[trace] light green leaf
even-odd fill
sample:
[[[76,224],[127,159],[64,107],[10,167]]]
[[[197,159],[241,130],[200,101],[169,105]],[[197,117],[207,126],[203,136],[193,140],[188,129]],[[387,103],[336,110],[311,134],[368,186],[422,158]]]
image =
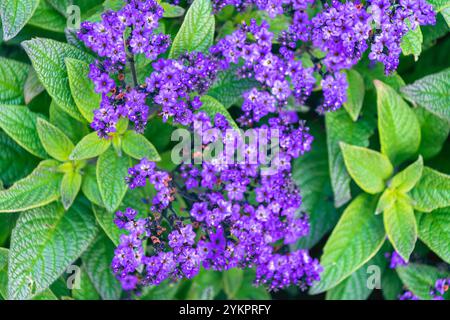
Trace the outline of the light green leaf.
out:
[[[47,30],[57,32],[63,33],[67,25],[67,19],[57,11],[45,0],[41,0],[35,12],[35,13],[29,21],[28,24],[34,26]]]
[[[61,201],[63,205],[66,210],[71,207],[80,189],[81,184],[82,180],[82,176],[77,172],[67,172],[64,176],[61,182]]]
[[[440,12],[444,9],[450,7],[450,1],[448,0],[427,0],[427,2],[433,6],[433,8],[436,12]]]
[[[213,43],[214,31],[215,23],[214,16],[212,13],[212,6],[210,0],[194,0],[194,1],[188,10],[182,25],[173,41],[169,56],[171,58],[176,58],[184,52],[201,51],[205,53]]]
[[[49,114],[50,122],[53,124],[66,134],[73,142],[78,142],[85,136],[89,133],[87,125],[85,122],[81,122],[71,117],[66,113],[53,101],[50,105]]]
[[[203,104],[199,110],[205,112],[209,116],[212,123],[214,123],[214,119],[217,113],[218,114],[222,114],[227,120],[232,128],[237,130],[240,129],[225,107],[218,101],[212,97],[205,95],[200,99]]]
[[[185,12],[185,9],[179,6],[170,4],[168,3],[160,3],[161,6],[164,10],[163,18],[174,18],[183,16]]]
[[[418,104],[434,114],[450,122],[450,93],[448,89],[450,85],[450,68],[449,68],[441,72],[427,76],[418,80],[413,83],[402,88],[401,91],[406,98],[412,102]]]
[[[89,72],[89,64],[82,61],[70,58],[66,58],[65,61],[67,69],[70,88],[72,93],[73,98],[79,110],[83,116],[88,122],[92,122],[94,116],[93,111],[99,108],[100,104],[101,96],[95,92],[94,85],[88,76]]]
[[[323,250],[323,254],[320,262],[324,270],[321,276],[321,281],[315,283],[309,293],[316,294],[329,290],[337,285],[357,270],[373,257],[381,247],[385,239],[385,233],[382,219],[374,214],[377,198],[366,194],[361,194],[353,200],[344,212],[328,240]]]
[[[36,125],[38,115],[31,112],[28,108],[24,106],[4,105],[0,105],[0,127],[6,133],[22,147],[29,152],[41,158],[46,158],[47,155],[41,143],[37,132]]]
[[[417,213],[417,217],[419,237],[423,242],[443,260],[450,264],[450,232],[449,234],[450,226],[450,207],[439,209],[429,213]]]
[[[389,207],[393,205],[396,200],[397,195],[397,191],[396,190],[391,188],[387,188],[382,194],[378,202],[375,214],[379,214],[381,213]]]
[[[83,256],[82,259],[85,269],[92,283],[97,291],[104,300],[119,300],[121,293],[121,285],[112,273],[111,264],[114,254],[115,246],[102,231],[93,243]]]
[[[113,242],[115,246],[118,246],[120,241],[120,236],[123,232],[116,226],[114,222],[115,214],[107,211],[105,208],[93,205],[93,211],[95,215],[96,219],[98,223],[101,227],[110,240]]]
[[[29,104],[32,100],[44,91],[45,89],[39,80],[36,73],[33,68],[29,68],[29,72],[24,85],[23,88],[23,92],[25,104]]]
[[[449,134],[450,130],[450,122],[446,120],[440,118],[432,113],[421,107],[418,107],[413,109],[419,121],[421,129],[421,142],[418,153],[422,155],[424,159],[428,159],[433,157],[439,154]]]
[[[419,156],[418,160],[417,160],[402,171],[395,175],[392,180],[391,187],[405,193],[410,191],[417,183],[422,176],[423,166],[423,160],[421,156]]]
[[[393,167],[386,156],[378,152],[365,148],[351,145],[344,143],[340,144],[347,170],[352,178],[358,185],[362,189],[368,193],[373,194],[381,192],[385,189],[387,179],[393,174]]]
[[[421,178],[415,187],[411,190],[411,195],[414,202],[414,208],[420,211],[429,212],[433,210],[450,206],[450,176],[439,172],[427,167],[424,167],[423,173]]]
[[[106,139],[100,138],[96,132],[92,132],[83,138],[75,147],[70,156],[70,160],[84,160],[96,157],[104,153],[108,149],[111,144],[111,139]]]
[[[431,300],[432,296],[430,295],[430,291],[434,286],[437,279],[450,276],[448,274],[441,272],[437,269],[433,267],[426,265],[411,263],[406,266],[396,268],[398,274],[400,278],[407,288],[409,290],[415,295],[424,300]]]
[[[84,52],[70,45],[49,39],[39,38],[23,42],[22,44],[30,59],[37,74],[39,79],[49,94],[62,109],[77,120],[84,120],[79,111],[71,94],[65,60],[67,57],[90,62],[92,58]]]
[[[389,86],[379,81],[374,81],[377,92],[378,122],[378,126],[380,138],[381,150],[383,154],[387,155],[393,164],[397,165],[410,158],[417,152],[420,145],[421,136],[419,123],[414,113],[404,100]]]
[[[9,264],[9,299],[26,299],[45,290],[65,271],[67,267],[77,259],[93,240],[97,232],[94,218],[87,207],[82,205],[76,205],[67,212],[59,205],[55,203],[44,207],[30,210],[22,213],[12,234]]]
[[[80,276],[80,284],[79,288],[75,288],[75,286],[72,290],[72,295],[74,299],[79,300],[98,300],[101,298],[100,297],[89,277],[86,272],[84,267],[81,267]]]
[[[134,158],[140,160],[143,158],[147,158],[148,160],[157,162],[161,160],[161,159],[155,147],[142,135],[130,130],[125,133],[122,140],[122,148],[125,153]]]
[[[420,54],[421,54],[422,48],[423,36],[421,31],[420,26],[416,26],[415,30],[411,29],[403,36],[401,44],[401,48],[404,55],[413,55],[415,60],[416,61],[417,61]],[[406,24],[410,25],[409,22]]]
[[[340,207],[346,203],[351,199],[350,188],[350,183],[351,179],[346,169],[339,143],[344,142],[350,144],[364,147],[369,145],[369,139],[373,132],[374,126],[365,118],[360,119],[356,122],[353,122],[348,113],[344,110],[338,110],[334,112],[328,112],[325,116],[329,164],[329,168],[332,186],[334,194],[334,202],[336,207]]]
[[[415,246],[417,238],[417,226],[413,208],[409,202],[409,199],[405,196],[398,194],[393,204],[385,209],[383,214],[383,218],[386,232],[391,243],[395,249],[405,261],[409,261],[409,258]]]
[[[223,286],[228,299],[233,299],[236,295],[243,283],[244,275],[244,270],[242,269],[237,268],[233,268],[223,272]]]
[[[74,146],[70,139],[59,129],[47,121],[41,118],[37,118],[37,130],[42,144],[44,148],[50,156],[57,160],[61,161],[65,161],[69,160],[69,156],[73,150]]]
[[[96,167],[88,164],[83,170],[83,179],[81,189],[85,196],[93,203],[99,206],[103,206],[103,204],[98,186],[96,174]]]
[[[0,104],[24,104],[24,99],[23,88],[25,84],[30,67],[29,65],[13,60],[1,57],[0,58]]]
[[[108,211],[113,212],[118,208],[127,190],[125,179],[127,175],[128,169],[131,165],[129,157],[124,155],[119,157],[112,147],[100,156],[97,162],[97,180],[99,189],[104,205]]]
[[[347,101],[344,105],[345,110],[348,112],[353,121],[357,120],[363,105],[365,90],[364,81],[361,75],[355,70],[351,69],[346,71],[347,78],[348,84],[347,97]]]
[[[58,166],[58,162],[51,160],[44,160],[39,165],[30,175],[16,183],[8,189],[0,191],[0,212],[17,212],[43,206],[58,199],[59,197],[59,189],[62,176],[56,172],[56,167]]]
[[[28,21],[33,15],[39,3],[39,0],[2,0],[0,3],[0,14],[2,23],[3,33],[3,39],[6,41],[11,39],[15,37],[25,25]]]

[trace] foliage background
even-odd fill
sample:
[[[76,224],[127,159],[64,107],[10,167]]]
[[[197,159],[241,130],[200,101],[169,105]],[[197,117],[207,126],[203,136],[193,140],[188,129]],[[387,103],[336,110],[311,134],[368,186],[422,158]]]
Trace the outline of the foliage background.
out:
[[[144,292],[141,299],[260,299],[298,298],[357,299],[377,298],[394,299],[407,288],[423,299],[436,278],[448,275],[450,258],[450,142],[448,135],[450,128],[450,72],[449,1],[430,1],[439,11],[436,26],[423,27],[405,46],[398,73],[385,77],[382,65],[369,66],[366,58],[347,74],[350,82],[349,101],[343,109],[323,117],[306,108],[300,110],[314,133],[313,150],[294,163],[294,177],[301,189],[304,201],[303,209],[310,214],[312,226],[310,235],[295,246],[311,248],[313,257],[320,257],[325,269],[322,281],[308,294],[294,288],[274,293],[252,286],[253,271],[232,270],[222,273],[203,271],[193,280],[151,288]],[[8,299],[117,299],[126,297],[110,270],[110,263],[119,234],[112,222],[112,210],[126,205],[145,206],[141,201],[150,191],[127,191],[123,179],[137,149],[128,150],[131,156],[117,157],[109,144],[101,146],[102,154],[75,147],[78,153],[74,156],[73,149],[82,139],[99,146],[87,123],[98,100],[87,77],[87,65],[92,58],[66,27],[68,0],[0,0],[1,20],[6,21],[10,4],[19,12],[13,25],[3,26],[3,33],[8,39],[0,38],[0,188],[0,254],[0,298]],[[386,186],[379,187],[379,179],[386,180],[414,163],[421,168],[419,173],[407,175],[415,182],[401,192],[413,201],[388,214],[399,223],[386,222],[387,213],[375,215],[378,199]],[[153,118],[143,136],[134,137],[143,143],[151,142],[146,152],[154,158],[161,157],[160,168],[173,169],[170,158],[172,126]],[[224,105],[232,116],[239,101],[234,100],[251,84],[224,75],[209,93]],[[267,19],[261,12],[251,11],[239,13],[226,9],[216,15],[215,37],[221,37],[229,32],[235,22],[252,18]],[[95,19],[106,8],[117,8],[118,0],[74,0],[81,9],[81,19]],[[183,2],[180,7],[165,7],[169,13],[164,20],[164,32],[175,38],[183,22],[188,5]],[[413,262],[406,267],[390,269],[385,254],[393,251],[392,244]],[[366,285],[369,265],[380,266],[382,290],[370,290]],[[281,16],[270,22],[275,33],[284,28],[288,22]],[[72,281],[75,270],[81,270],[79,288],[69,289],[66,284]],[[372,152],[348,145],[363,147],[384,153],[375,160]],[[138,66],[141,75],[150,70],[150,65],[143,63]],[[61,131],[68,137],[52,144]],[[58,168],[50,172],[44,168]],[[390,241],[385,241],[386,230]]]

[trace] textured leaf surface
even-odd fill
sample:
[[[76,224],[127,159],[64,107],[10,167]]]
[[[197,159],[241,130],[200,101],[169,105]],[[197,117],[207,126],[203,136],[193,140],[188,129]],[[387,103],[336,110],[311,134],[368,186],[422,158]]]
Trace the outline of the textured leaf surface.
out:
[[[429,111],[444,119],[450,121],[450,90],[448,89],[450,86],[450,68],[438,73],[430,75],[416,81],[412,84],[405,86],[401,90],[405,97],[409,100],[420,105]]]
[[[401,48],[404,55],[413,55],[415,60],[417,61],[422,49],[423,36],[419,25],[413,30],[411,29],[403,36],[401,44]]]
[[[92,132],[83,138],[75,147],[70,156],[70,160],[84,160],[96,157],[102,154],[108,149],[111,144],[111,140],[99,138],[97,132]]]
[[[36,128],[36,124],[38,116],[30,111],[27,107],[23,106],[5,105],[0,105],[0,128],[3,130],[23,148],[33,154],[41,158],[46,158],[47,155],[40,141]]]
[[[51,160],[45,160],[27,177],[17,182],[7,190],[0,191],[0,212],[17,212],[45,205],[59,198],[59,189],[62,176],[54,170],[58,164],[58,162]]]
[[[76,119],[81,120],[83,119],[72,97],[70,89],[67,71],[65,64],[65,58],[72,58],[84,61],[90,61],[91,57],[84,52],[72,46],[65,43],[58,42],[54,40],[41,38],[35,38],[35,39],[23,42],[22,44],[30,59],[37,74],[39,79],[49,94],[63,110]]]
[[[93,122],[93,111],[99,108],[101,98],[99,94],[95,93],[94,89],[94,85],[88,76],[89,72],[89,64],[85,62],[76,59],[66,58],[65,60],[67,68],[69,83],[73,98],[80,112],[88,122]]]
[[[5,41],[14,38],[20,31],[25,25],[28,21],[33,15],[39,3],[39,0],[2,0],[0,3],[0,14],[2,23],[3,31],[3,37]]]
[[[9,265],[9,298],[14,299],[26,299],[37,293],[41,292],[54,282],[66,269],[69,265],[75,261],[89,245],[95,237],[97,230],[94,217],[85,206],[75,206],[67,212],[58,204],[52,204],[45,207],[30,210],[22,213],[12,234]]]
[[[29,69],[29,65],[13,60],[1,57],[0,58],[0,104],[14,104],[18,105],[24,103],[24,99],[23,88],[25,84],[27,77]]]
[[[177,58],[182,53],[186,51],[190,52],[195,51],[206,51],[211,46],[213,42],[215,22],[210,0],[195,0],[189,8],[182,25],[173,41],[169,56],[171,58]]]
[[[344,105],[345,110],[348,112],[353,121],[357,120],[360,112],[363,105],[365,91],[364,80],[360,74],[355,70],[347,70],[346,72],[348,84],[347,97],[347,101]]]
[[[199,111],[202,111],[206,113],[210,118],[212,123],[214,123],[214,119],[217,113],[218,114],[222,114],[228,121],[232,128],[236,129],[240,129],[236,123],[227,110],[221,103],[212,97],[206,95],[201,97],[201,100],[203,104]]]
[[[366,194],[361,194],[351,202],[344,212],[328,240],[323,250],[323,254],[320,262],[324,269],[321,275],[321,281],[316,283],[311,289],[309,293],[316,294],[326,291],[337,285],[346,278],[363,265],[375,255],[381,247],[385,239],[385,233],[383,223],[381,217],[374,215],[377,198]]]
[[[101,232],[90,247],[85,253],[82,258],[85,269],[93,285],[104,300],[116,300],[120,298],[121,292],[121,286],[120,284],[113,274],[111,268],[111,262],[113,258],[115,246],[107,237],[103,232]]]
[[[429,212],[439,208],[450,206],[450,176],[439,172],[429,168],[425,167],[421,178],[415,187],[411,190],[411,195],[414,201],[414,208],[420,211]]]
[[[125,155],[119,157],[112,147],[110,148],[100,156],[97,162],[97,178],[99,190],[104,204],[107,210],[111,212],[114,212],[120,204],[127,190],[127,186],[124,178],[127,176],[128,169],[131,165],[129,157]]]
[[[122,144],[122,148],[125,153],[134,158],[140,160],[143,158],[147,158],[149,160],[157,162],[161,160],[161,159],[156,149],[143,135],[139,134],[134,131],[127,131],[123,137]]]
[[[375,85],[377,90],[378,124],[380,138],[381,150],[383,154],[387,155],[395,166],[408,159],[416,153],[420,145],[420,125],[414,113],[402,98],[389,86],[379,81],[375,81]]]
[[[50,156],[57,160],[62,161],[67,161],[74,147],[74,146],[70,139],[58,128],[47,121],[41,118],[37,119],[37,130],[42,144],[45,149]]]
[[[32,100],[45,90],[45,89],[39,80],[36,73],[33,68],[29,68],[29,72],[23,88],[25,104],[29,104]]]
[[[371,194],[375,194],[383,191],[386,186],[386,180],[390,177],[393,172],[393,168],[388,158],[384,155],[378,152],[366,148],[349,145],[350,144],[341,143],[341,148],[347,170],[355,182],[365,191]]]
[[[83,179],[81,189],[85,196],[94,204],[101,206],[103,206],[100,192],[98,186],[96,174],[96,167],[92,165],[87,165],[83,170]]]
[[[74,142],[78,142],[85,136],[89,133],[86,123],[77,120],[71,117],[66,113],[53,101],[52,101],[49,112],[50,118],[50,122],[56,126],[60,129]]]
[[[419,238],[433,251],[446,262],[450,264],[450,232],[449,234],[450,226],[450,208],[439,209],[429,213],[418,213],[417,217],[419,233]]]
[[[397,174],[396,174],[391,183],[391,187],[396,189],[402,192],[409,192],[416,184],[422,176],[423,168],[423,160],[420,155],[418,159],[412,164]]]
[[[76,172],[69,172],[64,174],[63,178],[61,182],[61,201],[63,205],[66,210],[71,206],[75,199],[80,189],[82,180],[82,176]]]

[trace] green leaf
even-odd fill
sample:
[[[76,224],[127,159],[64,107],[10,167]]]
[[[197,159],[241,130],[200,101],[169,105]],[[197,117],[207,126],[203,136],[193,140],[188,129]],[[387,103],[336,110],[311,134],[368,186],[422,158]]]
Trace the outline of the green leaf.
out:
[[[58,162],[51,160],[44,160],[39,165],[30,175],[16,183],[8,189],[0,191],[0,212],[17,212],[43,206],[58,199],[59,197],[59,189],[62,175],[56,172],[56,167],[58,166]]]
[[[392,180],[391,187],[405,193],[410,191],[417,183],[422,176],[423,168],[423,160],[421,156],[419,156],[418,160],[417,160],[402,171],[394,176]]]
[[[33,15],[39,3],[39,0],[2,0],[0,3],[0,14],[2,23],[3,31],[3,40],[6,41],[11,39],[15,37],[25,25],[28,21]]]
[[[178,290],[181,286],[181,282],[174,283],[166,280],[157,286],[150,286],[144,289],[140,300],[172,300],[176,299],[176,295]]]
[[[409,199],[405,196],[398,194],[393,204],[385,209],[383,214],[383,218],[386,232],[389,239],[394,248],[405,261],[409,261],[409,258],[415,246],[417,239],[417,226],[412,205],[409,203]]]
[[[83,116],[88,122],[92,122],[94,116],[93,111],[99,108],[101,99],[101,96],[95,92],[93,83],[88,76],[89,72],[89,64],[82,61],[70,58],[66,58],[65,61],[68,75],[69,83],[73,98],[79,110]]]
[[[45,290],[82,254],[95,237],[97,230],[93,216],[85,206],[77,205],[67,212],[59,205],[55,203],[44,207],[30,210],[22,213],[12,234],[9,264],[9,299],[26,299]]]
[[[214,119],[217,113],[218,114],[222,114],[227,120],[233,129],[239,130],[238,126],[225,107],[218,101],[212,97],[205,95],[200,99],[203,104],[199,110],[205,112],[209,116],[212,123],[214,123]]]
[[[70,45],[49,39],[39,38],[23,42],[22,44],[30,59],[37,74],[39,79],[49,94],[62,109],[77,120],[84,120],[74,101],[71,94],[65,60],[67,58],[72,58],[87,61],[92,59],[88,54]]]
[[[432,113],[421,107],[413,109],[419,121],[421,129],[421,142],[418,153],[422,155],[424,159],[428,159],[433,157],[439,154],[449,134],[450,130],[450,122],[446,120],[440,118]]]
[[[406,86],[401,89],[401,91],[406,98],[410,101],[418,104],[434,114],[450,122],[450,93],[448,89],[450,85],[450,68],[449,68],[441,72],[427,76],[414,82],[414,83]]]
[[[41,158],[46,158],[47,155],[41,143],[37,132],[36,125],[38,115],[31,112],[28,108],[24,106],[4,105],[0,105],[0,127],[6,133],[22,147],[29,152]]]
[[[381,213],[389,207],[393,205],[396,200],[397,194],[397,190],[391,188],[387,188],[382,194],[378,202],[375,214],[379,214]]]
[[[74,142],[79,142],[83,137],[89,133],[86,123],[77,120],[71,117],[66,113],[53,101],[51,102],[49,112],[50,122],[61,130]]]
[[[384,155],[378,152],[365,148],[351,145],[344,143],[340,143],[341,148],[344,160],[347,170],[357,185],[367,193],[374,194],[381,192],[386,188],[386,180],[393,174],[393,168],[388,158]]]
[[[111,144],[111,139],[106,139],[100,138],[96,132],[92,132],[83,138],[75,147],[70,156],[70,160],[84,160],[96,157],[104,153],[108,149]]]
[[[25,84],[30,67],[23,63],[13,60],[0,57],[0,104],[24,104],[24,99],[23,88]]]
[[[72,291],[72,295],[74,299],[79,300],[98,300],[101,298],[100,297],[89,277],[86,272],[84,267],[82,267],[80,273],[80,283],[79,288],[73,288]]]
[[[415,30],[411,29],[403,36],[401,44],[401,48],[404,55],[412,55],[414,56],[414,60],[417,61],[422,49],[423,36],[421,31],[420,26],[416,26]],[[410,25],[408,21],[408,26]]]
[[[148,160],[157,162],[161,160],[161,159],[155,147],[142,135],[130,130],[125,133],[122,140],[122,148],[125,153],[134,158],[140,160],[143,158],[147,158]]]
[[[223,272],[223,286],[228,299],[233,299],[236,295],[242,285],[244,277],[244,270],[237,268],[233,268]]]
[[[369,146],[369,139],[373,132],[373,127],[369,121],[364,118],[360,119],[356,122],[353,122],[348,113],[344,110],[339,110],[334,112],[329,112],[325,114],[329,164],[329,168],[332,186],[334,194],[334,202],[336,207],[340,207],[346,203],[351,199],[350,188],[350,183],[351,179],[346,169],[339,143],[343,142],[354,145],[361,146]]]
[[[416,186],[412,189],[411,194],[412,198],[414,201],[414,208],[420,211],[429,212],[433,210],[450,206],[450,176],[439,172],[427,167],[424,167],[422,176]]]
[[[59,32],[63,33],[67,25],[67,19],[54,8],[45,0],[41,0],[35,12],[35,13],[29,21],[28,24],[34,26],[50,31]]]
[[[450,235],[448,231],[450,230],[450,209],[448,206],[447,208],[439,209],[429,213],[417,213],[417,217],[419,237],[426,245],[442,259],[448,263],[450,263]]]
[[[414,113],[403,99],[389,86],[379,81],[375,81],[375,85],[377,90],[378,126],[380,138],[381,150],[383,154],[387,155],[393,164],[397,165],[410,158],[417,152],[420,145],[420,140],[421,136],[419,123]]]
[[[120,204],[127,190],[127,186],[124,178],[127,176],[128,169],[131,165],[130,160],[127,156],[123,155],[119,157],[112,147],[100,156],[97,162],[97,179],[98,185],[103,202],[107,210],[111,212],[114,212]]]
[[[85,196],[93,203],[99,206],[103,206],[103,204],[98,186],[96,175],[96,167],[88,164],[83,170],[83,179],[81,189]]]
[[[10,236],[11,232],[15,225],[18,215],[15,213],[3,213],[1,214],[0,215],[0,247],[5,246]]]
[[[321,276],[321,282],[316,282],[309,292],[312,294],[317,294],[329,290],[337,285],[357,270],[373,257],[381,247],[385,239],[385,233],[381,217],[374,215],[377,198],[366,194],[361,194],[353,200],[344,212],[329,238],[323,250],[323,254],[320,262],[324,270]]]
[[[70,208],[79,192],[82,180],[82,176],[77,172],[66,172],[61,182],[61,201],[63,205],[66,210]]]
[[[114,222],[115,214],[107,211],[107,210],[101,207],[93,205],[93,211],[95,215],[96,219],[98,223],[101,227],[110,240],[113,242],[115,246],[118,246],[120,242],[120,237],[123,232],[119,229],[117,227]]]
[[[163,18],[174,18],[183,16],[185,12],[185,9],[179,6],[170,4],[168,3],[160,3],[161,6],[164,10]]]
[[[311,150],[293,161],[292,168],[292,178],[301,191],[303,201],[301,209],[309,214],[310,232],[307,237],[302,237],[296,244],[295,248],[310,248],[316,244],[324,235],[334,227],[340,215],[334,207],[328,164],[326,138],[324,130],[317,125],[310,126],[311,133],[314,137]]]
[[[73,150],[74,146],[70,139],[59,129],[47,121],[41,118],[38,118],[37,123],[37,130],[42,144],[47,153],[53,158],[60,161],[65,161],[69,160],[69,156]]]
[[[34,69],[33,68],[29,68],[28,76],[27,76],[23,89],[24,100],[25,104],[29,104],[33,99],[41,94],[45,89],[40,82]]]
[[[115,246],[106,236],[102,231],[97,237],[95,241],[85,253],[82,258],[85,269],[92,283],[97,291],[104,300],[119,300],[121,293],[121,285],[112,273],[111,264],[114,254]]]
[[[386,267],[382,275],[381,282],[382,292],[384,299],[389,300],[397,300],[400,295],[402,294],[403,290],[403,285],[395,270]]]
[[[243,93],[248,91],[254,87],[258,86],[258,82],[252,79],[246,78],[241,78],[237,76],[237,72],[239,67],[238,65],[233,65],[227,70],[219,72],[213,86],[209,90],[207,94],[217,100],[224,105],[225,108],[228,108],[234,104],[240,99],[242,98]]]
[[[388,75],[385,74],[385,69],[383,63],[377,63],[374,65],[372,60],[365,58],[358,63],[355,69],[362,75],[364,80],[366,89],[369,90],[375,90],[374,80],[379,80],[393,88],[394,90],[398,90],[406,84],[401,77],[395,72]]]
[[[432,296],[430,295],[430,291],[434,286],[437,279],[449,276],[446,274],[433,267],[426,265],[411,263],[406,266],[400,267],[399,266],[396,270],[400,278],[405,285],[412,293],[418,297],[423,300],[431,300]]]
[[[171,58],[176,58],[185,51],[189,52],[196,51],[206,52],[213,43],[215,22],[210,0],[194,0],[194,1],[188,10],[182,25],[173,41],[169,56]]]
[[[346,70],[347,79],[348,83],[347,96],[347,101],[344,105],[345,110],[348,112],[353,121],[357,120],[363,105],[365,90],[364,81],[361,75],[355,70]]]

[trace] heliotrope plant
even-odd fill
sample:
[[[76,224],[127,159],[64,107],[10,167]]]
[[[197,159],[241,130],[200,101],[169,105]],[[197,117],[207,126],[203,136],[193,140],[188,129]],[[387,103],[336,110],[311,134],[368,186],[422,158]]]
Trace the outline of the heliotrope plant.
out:
[[[0,178],[5,189],[0,192],[0,272],[0,296],[6,299],[73,297],[77,299],[262,298],[283,294],[326,293],[326,299],[364,299],[381,287],[385,299],[446,299],[449,277],[450,184],[447,139],[450,128],[448,92],[449,64],[441,55],[449,45],[447,34],[450,3],[420,0],[326,1],[303,0],[158,2],[153,0],[59,1],[31,1],[0,3],[4,39],[1,45],[0,76],[11,80],[0,82],[0,142],[5,151],[0,160]],[[278,152],[271,159],[274,170],[267,174],[267,159],[253,158],[254,148],[229,133],[250,130],[260,138],[278,139]],[[201,140],[183,163],[173,163],[173,131],[179,129]],[[73,3],[81,8],[81,24],[78,29],[66,29],[67,7]],[[235,147],[201,161],[196,160],[221,140]],[[373,286],[368,279],[372,267],[377,267]],[[228,161],[241,151],[244,155],[240,162]]]

